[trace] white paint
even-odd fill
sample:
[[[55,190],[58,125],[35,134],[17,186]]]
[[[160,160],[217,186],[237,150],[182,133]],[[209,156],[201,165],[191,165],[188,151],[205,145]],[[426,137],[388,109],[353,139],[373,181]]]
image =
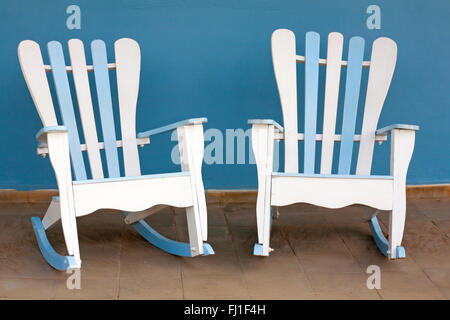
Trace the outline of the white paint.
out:
[[[115,209],[132,212],[141,211],[159,204],[163,204],[178,207],[184,207],[191,206],[193,202],[192,197],[192,192],[189,175],[184,176],[176,175],[169,177],[159,177],[153,178],[152,174],[138,179],[132,179],[128,178],[109,180],[107,179],[103,182],[92,182],[88,180],[83,183],[77,183],[73,185],[76,214],[78,216],[86,215],[100,209]]]
[[[73,255],[78,265],[81,264],[78,241],[74,196],[74,192],[72,188],[72,181],[69,151],[68,136],[67,132],[49,132],[47,135],[47,142],[49,150],[49,157],[55,173],[59,191],[60,213],[64,237],[67,249],[69,255]]]
[[[341,208],[353,204],[361,204],[382,210],[392,210],[392,196],[393,180],[387,179],[340,178],[337,176],[334,178],[282,176],[278,175],[272,177],[272,190],[271,205],[278,206],[284,206],[296,203],[308,203],[328,208]]]
[[[86,146],[92,177],[95,179],[100,179],[104,177],[101,159],[99,150],[95,120],[94,115],[91,95],[88,76],[83,42],[78,39],[70,39],[68,43],[69,52],[77,98],[78,105]]]
[[[391,174],[394,178],[393,191],[393,198],[392,211],[389,218],[389,254],[390,258],[396,258],[396,248],[401,245],[406,217],[406,178],[407,172],[414,148],[415,138],[415,131],[411,130],[393,129],[391,135]]]
[[[192,174],[190,179],[193,205],[186,209],[187,221],[192,256],[203,254],[203,247],[202,240],[207,237],[202,235],[203,231],[206,231],[206,205],[205,196],[201,174],[201,168],[203,156],[203,132],[202,125],[195,125],[185,126],[177,128],[177,133],[179,144],[180,159],[182,171],[188,171]]]
[[[139,156],[136,143],[136,129],[135,125],[136,117],[136,109],[139,87],[140,63],[141,58],[139,45],[136,41],[127,38],[123,38],[116,41],[114,45],[115,51],[118,96],[120,111],[120,120],[122,137],[125,174],[127,176],[139,176],[141,173],[140,169]]]
[[[283,116],[285,145],[285,172],[298,173],[298,146],[297,135],[298,131],[297,116],[297,84],[296,61],[296,55],[295,36],[292,31],[285,29],[278,29],[272,34],[271,43],[273,65],[281,103]]]
[[[44,68],[42,57],[39,45],[35,42],[30,40],[23,40],[18,47],[18,55],[21,68],[23,74],[30,93],[44,127],[51,126],[57,126],[57,121],[50,91]]]
[[[326,75],[324,110],[322,145],[321,164],[320,173],[323,174],[331,174],[334,145],[334,140],[336,120],[337,108],[338,103],[342,53],[343,43],[343,35],[337,32],[329,33],[328,40],[326,73]]]
[[[273,157],[274,125],[264,124],[253,124],[252,129],[252,144],[253,150],[257,164],[258,184],[258,194],[257,198],[256,211],[258,231],[258,242],[263,245],[263,250],[262,254],[268,256],[270,249],[269,245],[270,235],[271,216],[270,212],[271,198],[271,184],[272,182],[271,175],[273,164]]]
[[[395,42],[388,38],[382,37],[377,39],[373,42],[371,60],[371,66],[368,79],[368,83],[364,111],[363,121],[361,133],[361,139],[358,156],[356,174],[361,175],[370,175],[373,155],[373,150],[375,138],[375,132],[377,128],[378,120],[391,82],[395,67],[397,55],[397,47]]]
[[[49,208],[48,208],[44,217],[42,220],[42,224],[43,224],[45,230],[49,229],[52,226],[58,221],[61,219],[61,213],[59,197],[56,197],[56,199],[51,201]]]

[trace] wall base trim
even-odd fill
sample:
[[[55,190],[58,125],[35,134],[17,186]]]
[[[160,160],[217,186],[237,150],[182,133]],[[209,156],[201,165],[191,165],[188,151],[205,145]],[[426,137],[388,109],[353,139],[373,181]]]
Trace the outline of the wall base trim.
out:
[[[13,189],[0,189],[0,203],[49,203],[52,197],[58,195],[58,191],[54,189],[35,190],[27,191],[20,191]],[[207,201],[209,204],[256,203],[257,190],[247,189],[229,190],[225,189],[221,190],[215,189],[211,189],[207,191]],[[439,199],[450,198],[450,184],[436,184],[432,185],[421,185],[407,186],[407,199]]]

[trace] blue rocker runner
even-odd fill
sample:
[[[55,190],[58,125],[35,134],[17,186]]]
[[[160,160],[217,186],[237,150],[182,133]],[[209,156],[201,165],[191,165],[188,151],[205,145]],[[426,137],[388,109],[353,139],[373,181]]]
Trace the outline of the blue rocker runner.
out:
[[[394,72],[397,55],[397,45],[392,39],[381,37],[373,42],[370,61],[363,61],[365,42],[362,37],[352,37],[349,42],[348,61],[342,60],[343,35],[335,32],[328,34],[327,59],[320,59],[320,35],[314,32],[306,32],[305,56],[297,55],[295,35],[292,31],[285,29],[274,30],[271,41],[273,65],[281,103],[284,127],[272,120],[262,119],[248,120],[252,127],[252,144],[257,166],[258,181],[257,214],[258,243],[254,247],[254,255],[268,256],[272,250],[269,245],[272,220],[272,206],[278,212],[278,207],[302,202],[329,208],[339,208],[354,204],[366,205],[369,225],[377,246],[384,255],[392,259],[405,257],[405,251],[401,245],[406,215],[406,175],[414,147],[416,125],[395,124],[377,130],[378,121]],[[371,175],[374,143],[386,141],[389,133],[391,137],[390,175]],[[304,130],[303,134],[298,131],[297,92],[297,63],[304,63],[304,105],[300,117]],[[317,133],[319,74],[319,66],[326,66],[322,133]],[[361,134],[355,134],[363,68],[369,68],[365,104],[360,112],[362,119]],[[273,172],[273,162],[274,144],[280,140],[284,140],[284,172]],[[377,218],[378,210],[390,211],[388,238],[382,233]],[[338,108],[341,71],[346,68],[343,106]],[[335,133],[338,110],[342,112],[342,129],[340,134]],[[303,170],[299,173],[299,141],[303,141]],[[353,152],[359,142],[355,172],[351,172]],[[321,158],[316,160],[316,143],[321,142]],[[334,154],[335,142],[339,143],[339,154]],[[338,162],[333,167],[333,159]]]
[[[205,195],[201,172],[204,147],[203,128],[206,118],[189,119],[160,128],[136,134],[135,124],[140,72],[140,50],[138,42],[124,37],[114,43],[115,63],[108,63],[105,43],[100,40],[92,40],[91,47],[93,65],[87,65],[83,43],[77,39],[71,39],[68,43],[71,66],[66,65],[62,45],[56,41],[49,42],[47,48],[51,65],[44,65],[39,45],[35,41],[26,40],[19,43],[18,54],[21,68],[27,85],[43,125],[37,136],[38,143],[37,153],[43,156],[48,154],[55,173],[60,196],[53,198],[43,220],[33,216],[32,223],[39,247],[44,257],[51,266],[60,270],[81,267],[76,218],[104,208],[124,210],[126,224],[130,224],[150,243],[174,255],[193,257],[193,256],[214,254],[210,245],[204,242],[207,238],[207,213]],[[141,175],[138,147],[151,143],[149,137],[173,130],[177,131],[181,168],[181,172],[163,174]],[[165,238],[149,226],[143,219],[167,206],[186,208],[189,243],[178,242]],[[45,231],[61,220],[68,255],[59,255],[49,244]],[[112,69],[116,71],[121,132],[121,140],[116,139],[109,74]],[[102,130],[103,142],[99,142],[89,81],[88,72],[94,72],[98,109]],[[62,124],[58,124],[46,72],[52,73]],[[76,113],[67,73],[72,73],[78,106]],[[81,144],[77,125],[76,114],[80,115],[85,144]],[[122,148],[124,177],[120,172],[118,148]],[[100,152],[104,148],[107,173],[104,173]],[[83,158],[83,152],[87,152],[90,173]]]

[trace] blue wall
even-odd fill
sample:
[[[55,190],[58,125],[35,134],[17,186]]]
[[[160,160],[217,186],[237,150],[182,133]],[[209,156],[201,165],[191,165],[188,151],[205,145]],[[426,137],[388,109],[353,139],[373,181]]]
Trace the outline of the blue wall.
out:
[[[137,125],[138,131],[156,127],[190,117],[207,116],[209,121],[204,128],[218,128],[224,132],[226,128],[247,128],[246,120],[250,118],[273,118],[281,123],[281,110],[271,62],[270,35],[277,28],[288,28],[296,32],[299,55],[304,52],[304,34],[311,29],[321,34],[321,57],[326,55],[326,37],[329,32],[338,31],[344,34],[346,45],[351,36],[360,35],[366,39],[366,60],[370,55],[370,43],[379,36],[388,36],[398,43],[398,61],[392,84],[379,123],[379,127],[393,123],[408,123],[420,125],[421,129],[417,134],[415,151],[408,175],[408,184],[450,183],[450,146],[449,65],[450,37],[449,30],[450,2],[446,0],[375,1],[353,0],[332,1],[282,0],[203,0],[57,1],[19,1],[7,0],[0,3],[0,52],[1,70],[0,95],[0,188],[30,189],[39,188],[55,188],[56,184],[49,161],[36,156],[34,136],[41,124],[22,76],[17,57],[17,45],[21,40],[30,39],[37,41],[43,49],[48,41],[57,40],[65,44],[71,38],[80,38],[87,44],[98,37],[107,43],[109,58],[113,59],[113,42],[121,37],[132,37],[140,43],[142,55],[142,68]],[[256,168],[252,165],[223,165],[204,165],[204,179],[207,188],[256,188]],[[167,135],[156,138],[143,152],[142,166],[146,173],[176,170],[170,162],[170,152],[174,144]],[[377,147],[374,162],[375,173],[387,173],[389,169],[389,144]],[[66,25],[66,9],[71,3],[81,6],[81,30],[67,30]],[[381,6],[381,30],[368,30],[366,26],[366,9],[371,3]]]

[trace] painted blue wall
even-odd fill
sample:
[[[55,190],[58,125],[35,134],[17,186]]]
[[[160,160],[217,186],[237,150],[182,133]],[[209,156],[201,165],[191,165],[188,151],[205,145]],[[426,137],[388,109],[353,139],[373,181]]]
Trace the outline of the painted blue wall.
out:
[[[420,125],[421,129],[417,134],[415,151],[408,175],[408,184],[450,183],[450,119],[449,92],[450,4],[448,0],[371,1],[357,0],[328,1],[286,0],[217,0],[41,1],[19,1],[7,0],[0,3],[0,53],[1,69],[0,94],[0,188],[30,189],[39,188],[55,188],[56,184],[49,161],[36,156],[34,136],[41,124],[22,76],[17,57],[17,45],[21,40],[30,39],[37,41],[43,49],[48,41],[57,40],[65,44],[71,38],[80,38],[87,44],[98,38],[106,41],[110,62],[113,57],[113,42],[121,37],[132,37],[140,43],[142,54],[142,67],[137,126],[138,132],[190,117],[207,116],[209,121],[204,128],[218,128],[224,132],[226,128],[247,128],[247,118],[273,118],[281,123],[281,110],[271,62],[270,35],[276,28],[288,28],[296,32],[298,53],[304,53],[304,34],[311,29],[321,34],[321,57],[326,55],[326,35],[333,30],[344,34],[346,46],[351,36],[360,35],[366,39],[366,60],[370,55],[371,42],[379,36],[388,36],[398,43],[398,61],[392,84],[379,123],[379,127],[393,123],[408,123]],[[207,188],[256,188],[256,169],[254,165],[223,165],[204,165],[204,179]],[[174,145],[169,136],[157,137],[143,152],[142,166],[145,173],[177,170],[170,162],[170,151]],[[375,173],[387,173],[389,169],[389,144],[377,147],[374,162]],[[81,6],[81,30],[67,30],[66,25],[66,9],[71,3]],[[366,26],[366,9],[371,3],[381,6],[381,30],[368,30]]]

